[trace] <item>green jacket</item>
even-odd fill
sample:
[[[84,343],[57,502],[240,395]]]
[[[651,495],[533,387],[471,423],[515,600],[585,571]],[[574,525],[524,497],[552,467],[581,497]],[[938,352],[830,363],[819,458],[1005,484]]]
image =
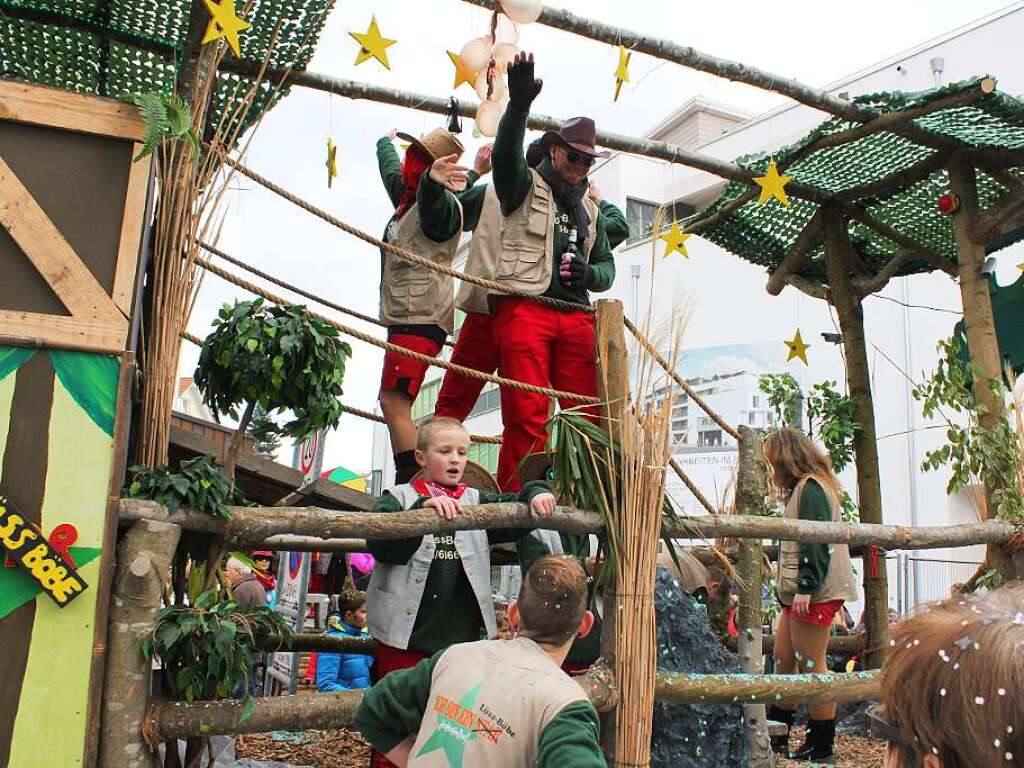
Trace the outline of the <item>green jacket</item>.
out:
[[[479,640],[484,630],[483,617],[469,579],[457,555],[453,534],[435,534],[435,555],[428,572],[422,598],[407,649],[424,653],[434,653],[455,643]],[[368,550],[379,563],[386,565],[406,565],[424,542],[422,536],[398,539],[368,539]],[[551,492],[546,482],[539,481],[526,484],[519,493],[499,494],[480,491],[480,504],[520,501],[528,504],[540,493]],[[487,532],[488,543],[495,544],[516,542],[528,533],[528,529],[492,529]],[[401,512],[404,506],[386,490],[373,507],[376,512]],[[420,497],[411,508],[420,509],[428,497]]]
[[[433,674],[441,652],[409,669],[390,673],[366,693],[355,715],[355,729],[380,752],[387,753],[407,738],[419,733],[424,715],[430,706]],[[581,701],[567,705],[541,730],[535,766],[539,768],[604,768],[606,764],[598,742],[600,726],[597,714],[592,704]],[[453,768],[461,763],[448,761]]]
[[[528,114],[509,107],[501,119],[492,155],[494,186],[503,214],[507,216],[523,203],[533,183],[532,175],[526,161],[523,149]],[[588,244],[590,272],[588,290],[571,290],[560,281],[558,265],[568,246],[569,212],[556,204],[552,257],[554,261],[551,280],[545,296],[582,304],[589,304],[588,291],[601,292],[611,288],[615,275],[615,264],[608,234],[608,219],[600,212],[598,216],[595,241]]]
[[[827,576],[831,561],[830,544],[800,543],[799,548],[800,566],[798,576],[798,594],[812,594],[820,588]],[[826,492],[814,479],[807,481],[800,499],[798,514],[800,520],[832,521],[832,510]]]

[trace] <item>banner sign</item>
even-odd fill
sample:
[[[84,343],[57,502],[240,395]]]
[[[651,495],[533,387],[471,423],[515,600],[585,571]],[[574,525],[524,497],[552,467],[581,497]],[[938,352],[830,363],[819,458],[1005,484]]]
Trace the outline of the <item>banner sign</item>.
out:
[[[27,522],[10,503],[6,497],[0,495],[0,543],[10,558],[25,571],[59,607],[64,608],[88,587],[85,581],[77,574],[75,566],[65,553],[49,542],[38,527]]]

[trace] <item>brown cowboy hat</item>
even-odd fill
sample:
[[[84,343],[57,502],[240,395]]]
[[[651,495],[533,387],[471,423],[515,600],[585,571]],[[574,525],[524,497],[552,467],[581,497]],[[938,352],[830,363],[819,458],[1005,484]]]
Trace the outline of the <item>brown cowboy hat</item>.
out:
[[[611,152],[595,150],[597,132],[595,122],[590,118],[581,116],[570,118],[564,121],[559,131],[547,131],[541,139],[548,144],[559,144],[596,158],[608,158]]]
[[[460,157],[464,151],[464,146],[456,137],[444,128],[436,128],[417,138],[402,132],[396,132],[396,136],[418,148],[434,160],[454,154]]]
[[[499,489],[497,483],[489,472],[484,467],[473,461],[467,461],[462,480],[467,486],[480,491],[487,491],[493,493],[498,493]],[[412,480],[422,477],[422,469],[413,476]]]

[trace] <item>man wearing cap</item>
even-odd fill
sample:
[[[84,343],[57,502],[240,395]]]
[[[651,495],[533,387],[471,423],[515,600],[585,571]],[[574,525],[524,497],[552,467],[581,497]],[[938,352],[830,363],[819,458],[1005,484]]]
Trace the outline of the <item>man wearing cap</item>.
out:
[[[422,177],[429,176],[453,192],[464,188],[467,178],[466,170],[455,164],[463,151],[462,143],[445,129],[437,128],[418,139],[402,132],[395,135],[411,144],[402,162],[392,144],[392,136],[382,137],[376,146],[381,177],[395,210],[384,235],[384,241],[450,268],[458,245],[461,226],[453,234],[420,217],[417,195]],[[454,326],[454,291],[452,278],[381,250],[380,319],[388,327],[388,342],[425,355],[436,357]],[[415,459],[416,427],[411,416],[411,407],[421,387],[428,365],[389,350],[385,355],[379,398],[383,414],[389,430],[396,469],[396,483],[406,483],[418,469]]]
[[[582,117],[568,119],[558,132],[546,133],[547,155],[534,170],[529,167],[523,150],[529,108],[543,86],[534,76],[533,54],[519,53],[508,69],[510,103],[500,122],[493,153],[493,184],[503,219],[493,231],[482,217],[475,234],[484,248],[478,263],[499,281],[515,289],[580,305],[580,310],[557,309],[528,299],[494,295],[493,330],[499,357],[499,373],[504,377],[587,396],[597,395],[594,316],[584,309],[589,305],[589,291],[607,291],[614,281],[615,265],[607,234],[607,221],[588,194],[588,172],[595,159],[609,154],[596,150],[596,128],[593,119]],[[527,453],[543,448],[549,406],[547,397],[502,387],[503,442],[499,458],[498,481],[504,491],[520,487],[517,465]],[[563,261],[574,232],[576,253]],[[579,406],[579,402],[567,398],[559,403],[563,408]]]

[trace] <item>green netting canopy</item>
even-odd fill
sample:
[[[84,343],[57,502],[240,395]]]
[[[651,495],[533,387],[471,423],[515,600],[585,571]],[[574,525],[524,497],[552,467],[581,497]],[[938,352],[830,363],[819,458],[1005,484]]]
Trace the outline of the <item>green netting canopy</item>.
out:
[[[938,211],[937,199],[950,190],[945,162],[938,162],[928,175],[902,183],[893,175],[924,166],[941,151],[888,131],[872,133],[852,141],[828,146],[829,138],[861,125],[836,116],[818,126],[800,141],[778,151],[773,157],[785,174],[843,200],[955,265],[958,254],[951,217]],[[979,97],[925,114],[905,122],[948,144],[955,141],[968,151],[981,150],[1008,174],[1024,179],[1024,101],[995,91],[981,95],[980,86],[985,78],[978,78],[918,93],[891,92],[859,96],[852,101],[883,114],[924,108],[937,100],[950,101],[973,90]],[[773,200],[759,207],[756,196],[701,230],[698,234],[746,260],[775,272],[821,205],[790,196],[791,208]],[[898,244],[853,219],[849,223],[850,238],[869,271],[876,273],[903,249]],[[827,282],[822,244],[819,240],[795,274],[822,283]],[[723,209],[750,190],[750,185],[732,181],[712,206],[683,222],[687,225]],[[1009,188],[979,170],[978,177],[979,208],[984,210],[1007,193]],[[901,265],[896,276],[934,270],[936,265],[916,256]],[[739,158],[736,162],[762,177],[772,157],[762,155]],[[1020,229],[989,244],[989,251],[1004,247],[1024,237]],[[868,185],[889,186],[885,191],[871,190]]]
[[[0,0],[0,76],[95,95],[117,97],[125,93],[173,90],[190,17],[191,0]],[[303,70],[312,55],[327,16],[336,0],[254,0],[251,10],[243,16],[253,27],[239,34],[243,60],[261,63],[270,52],[270,67]],[[244,95],[252,81],[234,74],[220,73],[208,123],[215,125],[227,102]],[[272,85],[265,82],[245,121],[247,127],[287,91],[283,89],[275,93]],[[245,3],[239,0],[236,4],[240,17]],[[224,61],[234,61],[230,51]]]

